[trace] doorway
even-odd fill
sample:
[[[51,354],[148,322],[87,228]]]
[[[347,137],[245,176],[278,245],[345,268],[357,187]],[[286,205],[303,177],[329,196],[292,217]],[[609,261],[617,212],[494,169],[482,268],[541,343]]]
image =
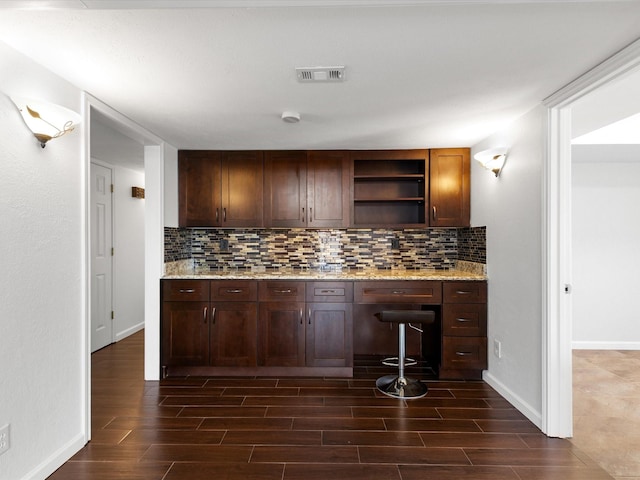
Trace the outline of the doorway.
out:
[[[572,299],[571,196],[571,170],[572,108],[585,96],[640,70],[640,39],[544,101],[548,111],[547,157],[545,163],[544,222],[543,303],[544,311],[543,334],[543,430],[547,435],[555,437],[571,437],[573,433],[572,392]]]

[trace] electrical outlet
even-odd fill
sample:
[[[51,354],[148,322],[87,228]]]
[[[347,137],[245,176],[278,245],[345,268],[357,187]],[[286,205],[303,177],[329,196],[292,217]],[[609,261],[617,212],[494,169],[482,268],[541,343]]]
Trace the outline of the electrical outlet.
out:
[[[220,242],[220,251],[225,252],[227,252],[229,249],[229,241],[226,239],[221,239]]]
[[[10,447],[10,425],[8,424],[0,428],[0,455],[7,451]]]
[[[495,339],[494,340],[494,354],[498,359],[502,358],[502,354],[501,343],[499,340]]]
[[[399,249],[400,249],[400,241],[398,238],[395,238],[391,239],[391,248],[396,250]]]

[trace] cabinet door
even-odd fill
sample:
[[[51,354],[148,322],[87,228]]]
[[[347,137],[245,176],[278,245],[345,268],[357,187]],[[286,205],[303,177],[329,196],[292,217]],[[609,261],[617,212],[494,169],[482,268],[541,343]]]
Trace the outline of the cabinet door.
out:
[[[221,179],[220,164],[220,152],[204,151],[181,151],[178,154],[179,206],[179,227],[199,227],[218,226],[221,211],[220,198],[220,183]]]
[[[256,346],[257,330],[257,303],[225,302],[223,303],[212,303],[211,308],[211,364],[215,366],[224,366],[251,367],[257,365],[257,350]]]
[[[307,223],[306,199],[307,195],[307,181],[306,172],[307,154],[303,151],[270,151],[265,153],[265,180],[264,213],[265,227],[305,227]]]
[[[221,164],[221,208],[219,225],[225,227],[261,227],[263,223],[263,156],[261,151],[237,151],[235,152],[223,152]]]
[[[314,303],[307,305],[306,346],[306,366],[327,367],[349,367],[353,365],[353,338],[352,305],[343,303]]]
[[[184,302],[178,301],[176,302],[163,302],[162,310],[162,366],[206,366],[209,361],[209,302]]]
[[[349,186],[350,182],[349,171],[349,157],[347,152],[335,151],[313,151],[308,153],[307,172],[307,187],[308,227],[347,227],[349,223]]]
[[[292,367],[305,365],[305,346],[304,303],[274,303],[268,302],[259,304],[258,366],[287,366]]]
[[[469,226],[470,222],[470,153],[468,148],[461,148],[457,149],[434,149],[430,151],[430,226],[449,227],[458,227]]]

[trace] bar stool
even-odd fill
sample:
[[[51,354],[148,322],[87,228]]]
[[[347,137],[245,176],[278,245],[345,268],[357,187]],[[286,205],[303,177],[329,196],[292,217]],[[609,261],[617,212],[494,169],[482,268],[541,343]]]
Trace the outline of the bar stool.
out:
[[[411,324],[432,324],[435,320],[435,312],[431,310],[386,310],[374,314],[379,321],[398,324],[398,375],[388,375],[378,378],[376,382],[376,386],[380,392],[391,397],[404,399],[419,398],[425,396],[427,392],[427,386],[418,380],[405,377],[405,353],[406,347],[405,343],[406,337],[405,327],[407,324],[412,328],[421,332],[423,330]]]

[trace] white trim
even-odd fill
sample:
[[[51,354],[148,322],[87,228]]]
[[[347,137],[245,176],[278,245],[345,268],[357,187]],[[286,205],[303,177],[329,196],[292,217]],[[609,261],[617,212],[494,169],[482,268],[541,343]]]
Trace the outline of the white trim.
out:
[[[483,380],[496,391],[539,428],[541,428],[542,422],[542,416],[541,412],[535,409],[501,382],[488,371],[483,371]]]
[[[622,342],[618,341],[616,342],[600,341],[572,341],[572,349],[577,350],[628,350],[633,351],[640,350],[640,342]]]
[[[543,299],[542,374],[542,431],[550,436],[567,437],[572,436],[572,418],[571,297],[564,293],[564,285],[571,285],[571,147],[571,104],[591,92],[618,79],[640,67],[640,39],[616,54],[544,100],[543,104],[548,107],[547,155],[544,163],[543,220],[543,278],[542,295]]]
[[[82,281],[83,287],[82,301],[85,318],[82,335],[84,344],[81,349],[84,357],[83,381],[81,387],[82,403],[85,410],[81,415],[84,421],[84,430],[83,442],[77,450],[71,453],[65,460],[69,458],[78,450],[91,439],[91,301],[90,236],[90,173],[91,153],[90,140],[91,108],[95,109],[128,132],[137,135],[148,145],[158,144],[161,149],[164,144],[163,140],[158,137],[88,93],[82,92],[82,111],[84,132],[81,168],[83,181],[81,202],[82,216],[83,241],[81,255],[83,277]],[[162,250],[164,237],[155,231],[151,233],[145,233],[146,245],[159,243]],[[146,203],[145,216],[153,215],[162,219],[162,202],[163,194],[161,189],[158,193],[160,200],[159,211],[152,211]],[[149,346],[145,335],[145,352],[150,348],[158,348],[156,344]],[[151,287],[147,285],[149,281],[145,277],[145,296]],[[156,279],[153,278],[155,290],[159,289]],[[148,256],[145,250],[145,263],[149,261]],[[159,317],[154,320],[159,324]],[[148,318],[145,312],[145,321]]]
[[[45,480],[70,458],[80,450],[81,450],[86,443],[84,436],[84,434],[80,433],[47,458],[23,477],[22,480]]]
[[[121,332],[114,333],[115,337],[115,342],[118,342],[131,335],[145,328],[145,323],[143,320],[143,322],[128,328]]]

